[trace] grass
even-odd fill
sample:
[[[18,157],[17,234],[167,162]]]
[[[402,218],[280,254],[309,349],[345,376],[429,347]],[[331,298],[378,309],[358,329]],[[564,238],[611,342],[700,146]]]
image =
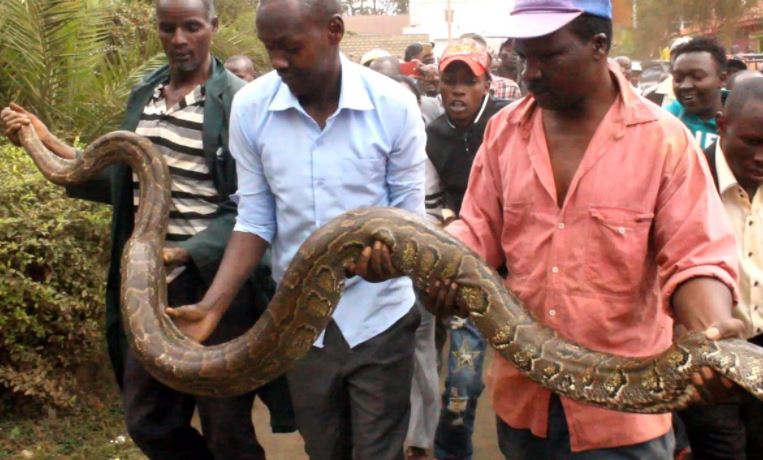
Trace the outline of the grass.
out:
[[[91,388],[84,388],[73,409],[64,413],[49,409],[13,407],[8,410],[2,410],[0,418],[0,459],[33,459],[48,460],[52,459],[113,460],[142,460],[146,459],[128,437],[125,430],[120,396],[111,374],[105,371],[100,373]]]

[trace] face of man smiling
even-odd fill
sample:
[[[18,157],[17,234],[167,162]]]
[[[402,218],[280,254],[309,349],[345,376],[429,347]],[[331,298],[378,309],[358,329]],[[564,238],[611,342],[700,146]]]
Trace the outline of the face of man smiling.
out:
[[[720,109],[721,101],[721,93],[725,80],[725,75],[718,64],[709,52],[701,51],[681,54],[674,61],[672,69],[674,91],[677,98],[687,112],[705,119],[713,118]]]

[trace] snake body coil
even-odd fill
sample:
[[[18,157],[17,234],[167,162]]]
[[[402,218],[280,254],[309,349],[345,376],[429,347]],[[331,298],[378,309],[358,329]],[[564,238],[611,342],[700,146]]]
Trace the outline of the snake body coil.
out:
[[[707,341],[701,333],[687,334],[662,354],[647,358],[630,358],[595,352],[571,343],[534,320],[496,274],[479,256],[452,237],[413,214],[397,209],[364,209],[343,214],[316,231],[298,250],[266,312],[248,332],[232,341],[207,348],[186,338],[163,312],[166,304],[165,274],[161,256],[170,204],[170,181],[167,166],[148,140],[129,132],[115,132],[101,137],[86,149],[78,160],[62,160],[46,150],[29,127],[22,129],[22,143],[46,177],[60,186],[82,182],[111,163],[126,162],[139,177],[141,198],[134,231],[125,248],[122,260],[122,314],[130,344],[149,372],[164,383],[180,391],[202,395],[225,396],[240,394],[258,387],[286,371],[296,360],[305,355],[321,331],[327,326],[344,286],[344,262],[356,259],[363,248],[379,238],[391,247],[393,264],[401,276],[409,276],[421,291],[433,272],[459,283],[458,296],[467,303],[472,319],[490,345],[534,381],[559,394],[591,404],[615,410],[646,413],[668,412],[688,406],[692,392],[690,374],[707,365],[763,400],[763,350],[742,340]]]

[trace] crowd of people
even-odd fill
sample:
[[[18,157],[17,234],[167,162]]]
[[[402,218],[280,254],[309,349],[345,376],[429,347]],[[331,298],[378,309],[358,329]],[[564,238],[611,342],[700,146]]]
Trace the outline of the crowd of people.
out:
[[[732,64],[720,43],[710,38],[680,39],[671,48],[671,76],[646,92],[639,87],[639,64],[624,56],[612,58],[612,7],[609,0],[517,0],[504,25],[507,38],[493,54],[483,36],[466,34],[439,51],[432,43],[412,43],[400,59],[383,50],[372,50],[354,64],[339,51],[345,28],[337,0],[260,0],[256,29],[274,71],[259,76],[250,58],[239,55],[222,62],[209,53],[218,22],[213,0],[156,0],[157,27],[169,64],[146,78],[129,96],[122,128],[147,137],[164,157],[172,175],[172,205],[164,259],[167,270],[169,315],[186,335],[204,344],[216,344],[241,334],[257,321],[301,243],[320,226],[345,211],[370,206],[393,206],[426,216],[482,256],[538,320],[567,339],[594,350],[639,357],[657,354],[687,330],[703,331],[712,340],[739,336],[763,347],[763,198],[756,194],[763,181],[763,74]],[[215,399],[182,394],[153,379],[130,350],[119,313],[120,255],[133,226],[140,188],[128,166],[113,166],[91,182],[66,190],[72,196],[113,205],[112,247],[107,289],[107,336],[113,368],[122,392],[127,430],[140,449],[151,459],[265,459],[250,420],[255,395],[268,404],[273,432],[299,431],[313,460],[472,459],[476,408],[484,387],[486,342],[468,316],[453,280],[433,278],[427,291],[415,293],[409,279],[393,277],[389,248],[378,240],[346,267],[350,277],[328,328],[286,376],[242,397]],[[693,377],[695,406],[676,414],[641,415],[605,410],[560,397],[528,379],[499,355],[488,374],[500,452],[507,459],[763,459],[763,407],[710,369]],[[80,153],[54,135],[35,115],[12,103],[1,114],[5,135],[18,145],[20,128],[31,124],[46,147],[63,158],[75,159]],[[202,434],[190,426],[194,407],[200,412]]]

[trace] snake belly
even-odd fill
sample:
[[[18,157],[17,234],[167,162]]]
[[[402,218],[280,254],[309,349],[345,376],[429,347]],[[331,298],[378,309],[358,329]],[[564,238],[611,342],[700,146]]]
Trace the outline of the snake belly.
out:
[[[688,333],[657,357],[633,358],[593,351],[570,342],[535,320],[504,284],[500,276],[469,248],[420,216],[395,208],[370,208],[346,212],[320,228],[305,241],[290,264],[267,309],[255,325],[238,338],[220,345],[205,347],[185,337],[163,311],[166,305],[165,273],[161,257],[170,207],[170,178],[167,166],[148,140],[129,132],[114,132],[98,138],[75,160],[63,160],[46,149],[29,126],[21,130],[21,142],[45,177],[62,186],[82,182],[113,163],[126,162],[139,177],[141,198],[133,233],[124,250],[122,259],[121,290],[122,315],[130,345],[147,370],[161,382],[182,392],[211,396],[231,396],[248,392],[286,372],[310,347],[327,325],[340,298],[345,280],[344,263],[357,259],[363,248],[379,238],[391,248],[393,264],[399,275],[410,277],[418,290],[424,291],[432,274],[459,283],[457,296],[467,304],[471,318],[490,346],[532,380],[558,394],[596,406],[625,412],[662,413],[687,407],[693,391],[690,375],[704,366],[711,367],[763,401],[763,350],[740,339],[708,341],[702,333]]]

